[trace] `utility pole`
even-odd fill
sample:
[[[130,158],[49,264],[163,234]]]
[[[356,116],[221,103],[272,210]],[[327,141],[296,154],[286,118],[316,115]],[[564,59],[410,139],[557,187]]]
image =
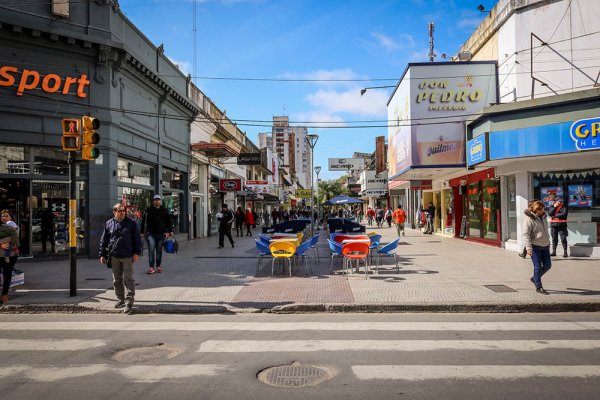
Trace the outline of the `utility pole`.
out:
[[[429,38],[429,54],[428,54],[430,62],[434,62],[435,55],[434,50],[434,24],[435,23],[431,22],[428,24]]]

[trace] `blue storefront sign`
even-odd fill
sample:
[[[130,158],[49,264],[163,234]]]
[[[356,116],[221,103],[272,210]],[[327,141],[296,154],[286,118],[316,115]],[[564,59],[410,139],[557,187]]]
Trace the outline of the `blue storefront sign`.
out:
[[[597,118],[591,118],[579,120],[572,124],[570,131],[571,138],[575,141],[576,146],[578,150],[587,150],[600,149],[600,118],[596,117]]]
[[[487,132],[479,136],[468,141],[467,146],[467,165],[471,166],[476,165],[483,162],[488,161],[488,150],[487,146],[488,140],[488,134]]]

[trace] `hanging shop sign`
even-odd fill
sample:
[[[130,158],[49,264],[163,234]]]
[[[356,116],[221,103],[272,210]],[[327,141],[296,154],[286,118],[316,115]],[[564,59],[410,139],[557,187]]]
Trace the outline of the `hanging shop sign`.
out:
[[[329,171],[337,171],[360,170],[364,170],[365,166],[365,162],[363,158],[329,158],[328,161]]]
[[[470,140],[467,144],[467,165],[471,166],[479,164],[483,162],[488,161],[489,157],[488,144],[488,134],[487,132]]]
[[[75,95],[81,98],[86,98],[87,94],[85,90],[88,85],[89,87],[90,82],[86,74],[82,74],[78,77],[62,77],[54,73],[42,74],[38,71],[27,69],[19,70],[18,67],[5,65],[0,67],[0,86],[11,87],[16,87],[16,96],[23,96],[26,91],[40,89],[45,92],[50,93],[59,93],[63,95]]]
[[[309,199],[311,196],[311,190],[309,189],[296,189],[295,193],[295,197],[298,198],[305,198]]]
[[[237,158],[237,165],[261,165],[262,157],[261,153],[240,153],[240,154]]]
[[[365,196],[372,197],[378,197],[385,196],[388,194],[388,190],[386,189],[368,189],[363,192],[364,197]]]
[[[219,191],[238,191],[242,190],[242,180],[240,179],[220,179],[219,182]]]
[[[428,190],[432,189],[432,180],[411,180],[410,183],[410,189],[413,190]]]
[[[600,149],[600,116],[595,118],[591,118],[579,120],[575,122],[571,125],[570,134],[572,139],[573,139],[578,150],[589,150]]]

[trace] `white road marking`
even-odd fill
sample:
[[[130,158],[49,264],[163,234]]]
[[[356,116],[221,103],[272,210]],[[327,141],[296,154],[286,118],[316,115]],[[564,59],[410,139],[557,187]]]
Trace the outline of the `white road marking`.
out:
[[[106,345],[105,340],[90,340],[68,339],[61,340],[59,339],[52,339],[48,340],[32,339],[27,340],[21,339],[0,339],[0,351],[67,351],[84,350],[92,348],[102,347]]]
[[[130,322],[78,322],[55,321],[51,322],[1,322],[0,331],[38,331],[42,330],[97,331],[156,331],[160,330],[171,331],[317,331],[577,331],[600,330],[600,322],[454,322],[282,322],[147,322],[142,321]]]
[[[292,340],[270,341],[238,340],[227,341],[223,340],[208,340],[201,344],[198,352],[211,353],[241,353],[264,352],[305,352],[328,351],[402,351],[407,352],[441,350],[479,350],[502,351],[533,351],[551,349],[560,349],[583,350],[600,349],[600,340]]]
[[[352,367],[353,374],[360,380],[374,380],[378,379],[391,380],[420,381],[438,379],[481,380],[498,380],[521,379],[540,377],[545,378],[549,377],[568,378],[580,377],[581,378],[600,377],[600,366],[594,365],[507,365],[500,366],[488,365],[446,365],[442,366],[438,365],[361,365]]]
[[[79,378],[104,373],[115,373],[120,375],[130,381],[146,383],[164,381],[202,376],[208,377],[227,373],[232,371],[231,367],[224,365],[198,364],[184,365],[136,365],[119,368],[111,365],[103,364],[91,364],[84,365],[57,367],[53,366],[49,367],[33,367],[26,365],[18,365],[7,367],[0,367],[0,378],[19,376],[30,380],[44,382],[54,382],[66,379]]]

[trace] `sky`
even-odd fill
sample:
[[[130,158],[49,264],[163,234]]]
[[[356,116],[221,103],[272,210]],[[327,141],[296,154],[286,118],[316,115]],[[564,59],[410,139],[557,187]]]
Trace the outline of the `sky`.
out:
[[[270,132],[272,116],[288,115],[291,124],[309,126],[309,133],[320,135],[315,150],[315,165],[322,166],[320,179],[338,178],[343,172],[327,171],[327,158],[348,158],[355,152],[374,152],[376,136],[387,136],[387,101],[409,62],[428,62],[429,43],[428,22],[435,22],[434,32],[436,61],[444,61],[442,54],[453,56],[487,14],[476,10],[479,3],[491,10],[497,0],[190,0],[120,0],[121,11],[157,46],[163,43],[166,55],[186,74],[191,74],[196,85],[255,142],[259,132]],[[194,61],[194,6],[196,10],[196,67]],[[369,89],[361,97],[361,89],[381,86],[393,87]]]

